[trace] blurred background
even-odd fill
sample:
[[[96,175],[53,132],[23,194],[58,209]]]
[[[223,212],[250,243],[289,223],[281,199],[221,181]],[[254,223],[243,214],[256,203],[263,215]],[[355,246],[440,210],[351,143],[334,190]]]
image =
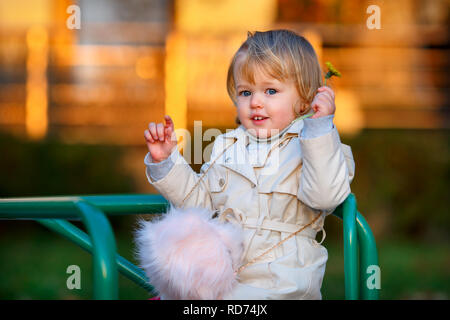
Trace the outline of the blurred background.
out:
[[[150,121],[162,121],[164,114],[171,114],[177,128],[193,129],[194,121],[202,121],[203,129],[218,128],[223,132],[235,127],[236,111],[226,92],[226,72],[232,56],[247,36],[247,32],[282,28],[292,30],[304,36],[313,44],[323,67],[328,60],[342,73],[342,78],[333,78],[328,84],[335,90],[337,110],[335,121],[343,142],[352,146],[357,172],[351,187],[357,198],[359,211],[365,216],[376,238],[381,272],[381,299],[446,299],[450,298],[449,133],[449,0],[354,1],[350,0],[83,0],[0,0],[0,197],[89,194],[156,193],[146,180],[143,161],[146,151],[143,134]],[[88,299],[92,297],[92,268],[90,255],[32,221],[1,220],[0,225],[0,299]],[[322,289],[323,299],[344,299],[342,223],[332,215],[326,223],[329,259]],[[112,218],[119,253],[135,263],[133,233],[137,217]],[[120,275],[120,299],[146,299],[150,295]],[[66,268],[73,264],[81,266],[81,290],[68,290]],[[371,28],[376,11],[367,11],[372,4],[379,8],[380,29]]]

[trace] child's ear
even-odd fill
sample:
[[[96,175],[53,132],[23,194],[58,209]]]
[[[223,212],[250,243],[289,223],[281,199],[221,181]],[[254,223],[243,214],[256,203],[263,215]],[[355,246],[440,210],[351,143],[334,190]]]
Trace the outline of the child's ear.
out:
[[[307,102],[300,98],[300,99],[296,101],[296,102],[293,106],[294,113],[296,117],[302,116],[303,115],[309,112],[310,108],[310,103]]]
[[[300,99],[296,101],[293,106],[293,111],[295,115],[295,117],[300,117],[302,115],[303,107],[302,100]]]
[[[306,102],[303,102],[301,106],[301,111],[300,111],[302,115],[303,115],[309,112],[310,108],[310,103]]]

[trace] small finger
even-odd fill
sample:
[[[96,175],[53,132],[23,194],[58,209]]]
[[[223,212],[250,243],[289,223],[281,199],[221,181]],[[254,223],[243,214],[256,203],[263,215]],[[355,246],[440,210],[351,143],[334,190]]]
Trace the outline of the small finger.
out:
[[[174,126],[173,121],[169,115],[165,115],[164,118],[166,123],[165,126],[167,127],[171,127],[173,130]]]
[[[168,138],[168,130],[169,128],[165,126],[164,127],[163,131],[164,129],[164,137],[166,141]]]
[[[164,125],[162,123],[158,123],[157,126],[157,134],[159,138],[159,141],[164,141],[165,136],[164,133]]]
[[[326,93],[322,94],[318,97],[318,100],[324,102],[322,103],[331,104],[332,106],[333,102],[334,104],[333,99],[327,91]]]
[[[146,140],[147,141],[151,143],[154,143],[154,141],[149,131],[150,130],[145,130],[144,135],[144,136]]]
[[[328,88],[326,87],[321,87],[316,91],[318,91],[317,95],[328,95],[332,96],[333,95],[332,91],[328,90]]]
[[[321,92],[317,93],[314,99],[316,101],[322,101],[322,103],[328,103],[332,104],[334,103],[334,99],[333,98],[330,94],[329,92],[324,90],[325,91],[319,91]]]
[[[166,127],[164,130],[165,134],[165,138],[169,141],[171,141],[171,135],[173,131],[171,127],[169,126],[170,127]]]
[[[153,122],[152,121],[149,125],[149,131],[153,140],[156,141],[158,140],[158,137],[156,128],[156,124]]]
[[[325,92],[329,94],[333,99],[335,98],[335,94],[333,90],[329,87],[328,86],[324,86],[319,88],[320,90],[320,92]]]

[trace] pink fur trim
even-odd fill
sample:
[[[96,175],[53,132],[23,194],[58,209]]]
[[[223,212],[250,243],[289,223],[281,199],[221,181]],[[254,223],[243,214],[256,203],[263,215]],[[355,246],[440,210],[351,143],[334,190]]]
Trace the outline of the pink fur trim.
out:
[[[162,218],[155,221],[140,221],[140,225],[136,233],[137,257],[155,289],[164,299],[220,299],[227,293],[231,291],[237,280],[234,271],[240,264],[243,250],[243,237],[241,228],[230,223],[222,223],[215,219],[211,219],[213,212],[202,208],[184,209],[171,208]]]

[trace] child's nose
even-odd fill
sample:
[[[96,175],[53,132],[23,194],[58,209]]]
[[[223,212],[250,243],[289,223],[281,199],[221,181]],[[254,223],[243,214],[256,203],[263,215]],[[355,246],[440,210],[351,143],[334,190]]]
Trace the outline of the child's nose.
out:
[[[261,108],[263,107],[263,103],[261,97],[257,94],[255,93],[254,95],[253,93],[250,103],[251,108]]]

